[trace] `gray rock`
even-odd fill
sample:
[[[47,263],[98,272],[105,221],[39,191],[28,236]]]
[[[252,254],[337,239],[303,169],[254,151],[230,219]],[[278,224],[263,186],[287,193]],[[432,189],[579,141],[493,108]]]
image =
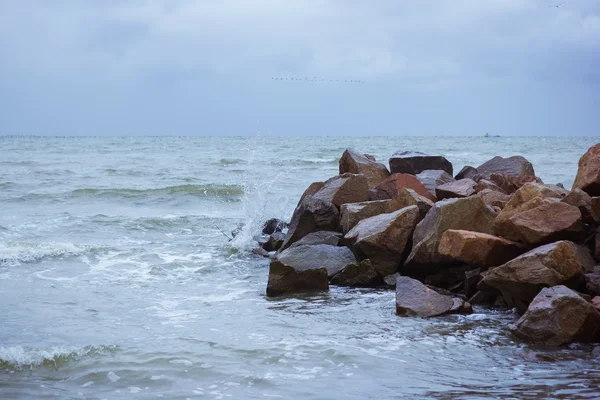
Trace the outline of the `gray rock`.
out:
[[[348,248],[344,247],[321,244],[319,245],[304,245],[290,248],[282,252],[278,256],[278,260],[285,265],[290,266],[297,270],[302,270],[312,268],[326,268],[329,277],[334,276],[348,265],[356,262],[356,258]]]
[[[476,193],[475,188],[477,184],[476,182],[469,178],[465,178],[460,180],[447,183],[439,186],[435,189],[438,200],[441,200],[449,198],[459,198],[468,197]]]
[[[406,247],[419,218],[419,211],[417,206],[410,206],[392,213],[382,214],[362,220],[351,230],[345,235],[344,239],[353,249],[359,258],[364,259],[368,257],[381,277],[395,273],[400,263],[403,259]]]
[[[343,154],[339,161],[339,171],[340,175],[347,173],[364,175],[367,180],[368,187],[371,188],[376,186],[388,178],[390,174],[385,165],[378,163],[374,160],[351,149],[347,149]]]
[[[593,273],[584,274],[585,284],[585,293],[590,295],[593,297],[600,296],[600,272],[591,272]]]
[[[279,261],[275,260],[270,263],[269,275],[266,293],[271,297],[289,294],[317,291],[327,291],[329,287],[327,269],[320,267],[311,267],[307,268],[295,267],[285,265]]]
[[[272,234],[276,232],[280,232],[286,228],[287,228],[287,223],[279,219],[275,218],[272,218],[265,222],[263,226],[262,233],[268,235]]]
[[[286,248],[303,237],[311,233],[319,231],[339,231],[339,211],[332,203],[315,198],[309,195],[304,198],[300,204],[295,210],[291,220],[284,244],[283,243],[282,249]]]
[[[396,313],[401,316],[431,317],[451,313],[470,313],[470,305],[461,299],[439,294],[435,291],[427,287],[417,280],[403,276],[398,276],[396,283]]]
[[[441,170],[426,170],[416,175],[417,179],[422,183],[433,196],[436,196],[436,189],[437,187],[451,182],[455,182],[455,179],[449,174],[445,171]]]
[[[339,246],[341,242],[343,236],[340,232],[326,231],[319,231],[310,233],[299,240],[289,247],[295,247],[303,245],[314,245],[323,244],[335,246]]]
[[[543,289],[534,299],[525,313],[517,322],[514,332],[518,337],[551,346],[556,346],[573,342],[600,342],[600,313],[588,302],[572,290],[562,285]]]
[[[471,166],[466,166],[461,169],[461,170],[455,177],[456,180],[464,179],[465,178],[469,178],[474,179],[474,177],[479,174],[478,173],[477,169]]]
[[[274,233],[270,235],[267,239],[268,240],[261,245],[261,246],[264,250],[268,252],[275,251],[279,250],[282,246],[286,238],[286,235],[281,232],[274,232]]]
[[[382,285],[382,280],[370,261],[367,259],[357,263],[350,264],[337,274],[331,279],[331,284],[340,286],[361,287],[376,287]]]
[[[391,173],[404,173],[416,175],[426,170],[442,170],[451,175],[453,174],[452,164],[443,156],[430,156],[421,152],[405,151],[398,151],[389,159],[390,169]]]
[[[479,174],[488,179],[493,173],[503,174],[507,174],[511,176],[517,176],[522,175],[535,176],[533,165],[522,156],[514,156],[506,158],[497,156],[484,163],[476,168]]]

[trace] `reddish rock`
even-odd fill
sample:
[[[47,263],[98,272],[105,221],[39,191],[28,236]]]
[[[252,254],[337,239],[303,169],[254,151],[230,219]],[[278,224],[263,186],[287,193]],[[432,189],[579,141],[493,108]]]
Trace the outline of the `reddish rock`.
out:
[[[370,259],[375,269],[382,278],[396,272],[398,266],[403,259],[407,244],[419,219],[419,211],[417,206],[410,206],[392,213],[382,214],[362,220],[344,236],[346,240],[360,259]]]
[[[476,192],[478,193],[484,190],[489,190],[497,192],[504,194],[506,194],[506,192],[501,188],[494,183],[489,180],[483,179],[482,179],[477,182],[477,186],[475,188]]]
[[[596,224],[600,224],[600,197],[592,197],[591,199],[591,203],[592,215]]]
[[[309,196],[313,196],[316,193],[321,189],[322,189],[325,184],[324,182],[314,182],[309,185],[309,186],[303,193],[300,198],[298,205],[299,206],[305,198]]]
[[[495,173],[490,175],[489,179],[493,184],[502,189],[505,193],[510,194],[515,192],[527,183],[543,183],[540,178],[534,176],[526,175],[520,175],[514,176],[507,174],[497,174]]]
[[[490,189],[484,189],[476,194],[484,201],[484,203],[491,207],[496,208],[500,211],[503,210],[510,199],[510,196],[497,191],[494,191]]]
[[[587,149],[589,150],[583,155],[579,161],[577,176],[573,185],[573,189],[581,189],[586,192],[591,196],[600,196],[600,143],[599,143]]]
[[[506,174],[512,176],[519,176],[524,175],[535,176],[533,165],[522,156],[515,156],[504,158],[500,156],[497,156],[484,163],[476,168],[479,174],[488,177],[493,173],[502,174]]]
[[[466,198],[447,199],[437,202],[422,221],[418,224],[413,235],[413,248],[405,264],[409,268],[421,266],[427,266],[452,261],[452,259],[439,253],[438,246],[444,232],[450,229],[465,230],[492,234],[492,226],[494,219],[494,214],[477,195]]]
[[[449,296],[440,294],[424,285],[417,280],[403,276],[398,276],[396,282],[396,313],[401,316],[421,317],[425,318],[432,317],[444,314],[459,313],[468,313],[472,312],[470,304],[459,298]]]
[[[590,224],[594,223],[598,218],[595,213],[592,207],[592,198],[585,192],[580,189],[574,189],[565,196],[561,201],[565,203],[578,208],[580,211],[584,222]]]
[[[368,185],[367,180],[364,175],[351,174],[347,173],[327,180],[324,185],[313,197],[319,199],[330,202],[339,208],[342,204],[359,202],[368,200]]]
[[[399,193],[401,189],[406,188],[414,190],[418,194],[434,202],[438,200],[435,197],[431,195],[427,189],[414,175],[399,173],[391,175],[392,176],[374,188],[369,191],[369,200],[382,200],[395,198]]]
[[[581,213],[579,209],[568,204],[557,202],[544,204],[529,210],[517,213],[510,218],[508,222],[511,228],[512,232],[509,238],[520,241],[529,245],[534,246],[558,240],[568,239],[575,240],[581,237],[583,227],[582,222]]]
[[[497,266],[503,264],[520,255],[525,251],[524,245],[495,236],[483,233],[461,230],[447,230],[443,234],[438,247],[440,254],[468,264],[485,267]]]
[[[545,288],[536,296],[525,313],[517,322],[514,332],[518,337],[551,346],[556,346],[576,342],[600,342],[600,314],[597,309],[572,290],[564,286],[560,285],[550,288]]]
[[[417,179],[422,183],[433,196],[436,196],[436,188],[446,183],[455,182],[455,179],[451,175],[446,172],[442,170],[426,170],[416,175]]]
[[[415,175],[427,170],[442,170],[451,175],[453,174],[452,164],[448,160],[442,156],[430,156],[421,152],[403,151],[397,151],[389,160],[391,174],[399,173],[403,173]]]
[[[373,188],[388,178],[390,174],[385,165],[378,163],[364,155],[360,154],[353,150],[347,149],[343,154],[339,161],[339,171],[340,175],[347,173],[364,175],[367,180],[368,187]]]
[[[472,179],[466,178],[456,181],[447,183],[436,187],[436,196],[438,200],[442,200],[448,198],[457,198],[468,197],[476,193],[475,188],[477,184]]]
[[[593,268],[594,262],[587,249],[568,241],[560,241],[542,246],[528,252],[500,266],[486,272],[480,285],[480,290],[490,287],[500,291],[509,307],[517,307],[521,313],[526,309],[529,304],[542,288],[561,284],[579,286],[583,272]]]

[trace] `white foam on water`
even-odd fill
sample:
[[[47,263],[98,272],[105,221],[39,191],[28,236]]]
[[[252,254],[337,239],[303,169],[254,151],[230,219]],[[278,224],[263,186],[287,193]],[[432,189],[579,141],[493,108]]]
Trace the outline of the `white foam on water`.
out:
[[[67,347],[55,346],[43,349],[38,349],[19,346],[11,347],[0,347],[0,365],[5,364],[18,369],[38,367],[48,363],[56,365],[58,361],[71,359],[75,361],[92,354],[101,353],[109,349],[107,346],[87,346],[82,348],[72,347]]]
[[[114,383],[121,379],[120,378],[120,377],[112,371],[110,371],[109,373],[108,371],[107,377],[110,381]]]
[[[50,258],[65,257],[82,255],[94,249],[92,246],[82,245],[76,245],[70,242],[58,243],[51,242],[43,243],[38,243],[0,242],[0,266],[4,265],[11,266],[17,266],[23,263],[28,263],[37,262],[43,259]]]

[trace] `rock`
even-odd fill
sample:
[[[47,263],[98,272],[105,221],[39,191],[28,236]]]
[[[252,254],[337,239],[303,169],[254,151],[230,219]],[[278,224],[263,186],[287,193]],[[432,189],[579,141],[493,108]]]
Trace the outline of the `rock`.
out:
[[[455,179],[449,174],[445,171],[441,170],[426,170],[416,175],[416,178],[426,187],[430,194],[436,197],[436,187],[451,182],[455,182]]]
[[[310,233],[291,245],[290,247],[295,247],[303,245],[315,245],[324,244],[334,246],[339,246],[341,242],[343,236],[340,232],[326,231],[319,231]]]
[[[584,274],[585,284],[585,293],[586,293],[592,296],[600,296],[600,272],[594,272],[590,273]]]
[[[367,259],[357,263],[350,264],[337,274],[331,279],[331,284],[340,286],[361,287],[376,287],[382,285],[382,280],[381,278],[369,260]]]
[[[483,279],[479,287],[481,291],[485,289],[483,285],[499,290],[507,304],[511,307],[515,307],[522,313],[527,306],[539,292],[543,288],[562,284],[575,287],[579,285],[582,273],[587,270],[593,268],[594,262],[587,249],[568,241],[560,241],[536,248],[506,263],[483,274]]]
[[[525,249],[523,245],[512,241],[488,234],[463,230],[453,230],[451,229],[444,232],[441,238],[438,249],[439,253],[452,259],[472,265],[484,267],[499,266],[524,253]]]
[[[475,188],[477,184],[473,179],[466,178],[457,181],[451,182],[441,185],[436,188],[436,197],[440,200],[449,198],[453,198],[468,197],[476,193]]]
[[[394,199],[394,206],[396,209],[400,209],[414,205],[418,207],[420,216],[419,219],[420,221],[426,215],[434,204],[431,200],[425,197],[420,195],[412,189],[402,188]]]
[[[464,293],[467,298],[470,298],[476,294],[477,290],[477,285],[481,279],[481,271],[478,267],[477,269],[465,271],[464,288]]]
[[[399,193],[401,189],[406,188],[414,190],[418,194],[434,202],[437,200],[417,178],[413,175],[398,173],[399,174],[394,174],[389,178],[374,188],[369,191],[369,200],[382,200],[395,198]]]
[[[284,229],[287,228],[287,223],[279,219],[275,218],[272,218],[265,222],[263,226],[262,233],[268,235],[272,234],[276,232],[280,232]]]
[[[261,246],[264,250],[268,252],[275,251],[279,250],[282,246],[286,238],[286,235],[281,232],[275,232],[269,236],[266,242],[264,242]]]
[[[522,156],[515,156],[504,158],[500,156],[497,156],[477,167],[478,174],[482,175],[487,178],[493,173],[502,174],[506,174],[512,176],[519,176],[524,175],[531,176],[535,176],[533,165]]]
[[[401,316],[431,317],[451,313],[465,313],[470,312],[470,305],[461,299],[439,294],[435,291],[427,287],[417,280],[403,276],[398,276],[396,283],[396,313]]]
[[[561,201],[565,203],[575,207],[579,208],[582,216],[583,221],[588,224],[593,224],[598,218],[595,213],[592,207],[592,198],[585,192],[580,189],[574,189],[565,196]]]
[[[503,210],[508,202],[509,202],[511,197],[498,191],[494,191],[490,189],[484,189],[476,194],[483,200],[485,204],[498,210],[499,211]]]
[[[512,194],[515,192],[527,183],[538,183],[543,184],[540,178],[534,176],[526,175],[522,175],[514,176],[507,174],[500,174],[494,173],[489,176],[489,181],[498,187],[503,191],[508,194]]]
[[[573,185],[573,189],[580,189],[586,192],[591,196],[600,196],[600,143],[599,143],[587,149],[589,150],[583,155],[579,161],[577,174]]]
[[[596,224],[600,224],[600,197],[592,197],[591,199],[591,203],[592,215]]]
[[[512,233],[513,227],[509,220],[513,216],[518,213],[529,210],[544,204],[548,204],[556,201],[560,201],[560,195],[552,188],[542,184],[534,183],[527,183],[514,193],[507,204],[499,214],[494,222],[494,230],[496,235],[505,237],[511,239],[515,236]]]
[[[492,234],[492,224],[494,220],[494,214],[477,195],[466,198],[459,198],[443,200],[435,204],[423,220],[417,226],[413,235],[413,249],[404,265],[408,267],[419,266],[423,267],[428,265],[453,261],[448,257],[441,255],[438,250],[438,245],[444,232],[450,229],[459,229]]]
[[[469,178],[473,179],[478,173],[477,169],[471,166],[466,166],[461,169],[461,170],[455,177],[456,180],[460,180],[465,178]]]
[[[599,310],[600,312],[600,296],[595,296],[591,301],[592,306],[597,310]]]
[[[390,174],[385,165],[378,163],[364,155],[358,153],[348,148],[343,154],[339,161],[339,171],[340,175],[347,173],[364,175],[367,180],[368,188],[373,188],[388,178]]]
[[[288,247],[292,244],[310,233],[320,231],[335,231],[339,230],[339,213],[337,208],[330,202],[318,199],[310,195],[305,197],[298,207],[295,210],[290,223],[285,242],[282,247],[284,249]]]
[[[342,205],[341,210],[341,220],[342,232],[346,233],[354,227],[359,222],[364,219],[384,213],[390,213],[401,209],[411,205],[419,205],[421,209],[426,209],[428,204],[432,206],[432,202],[418,195],[413,191],[408,192],[409,189],[402,189],[394,199],[370,201],[357,203],[350,203]]]
[[[396,286],[396,281],[399,276],[402,276],[398,273],[394,273],[383,278],[384,284],[387,286],[395,288]]]
[[[364,175],[348,174],[344,174],[332,178],[326,181],[324,185],[313,197],[319,199],[330,202],[339,208],[342,204],[359,202],[368,200],[368,185],[367,180]]]
[[[322,189],[325,184],[325,182],[314,182],[309,185],[309,186],[303,193],[300,198],[298,205],[300,205],[305,198],[309,196],[312,196],[320,190]]]
[[[323,291],[329,289],[327,269],[317,267],[313,268],[296,268],[285,265],[279,261],[275,260],[270,263],[269,275],[266,293],[271,297],[280,295],[316,291]]]
[[[600,341],[600,313],[594,307],[575,292],[562,285],[544,289],[536,296],[523,316],[517,321],[514,333],[520,338],[547,345],[556,346],[573,342],[595,342]]]
[[[397,151],[389,160],[391,174],[402,173],[415,175],[427,170],[442,170],[451,175],[453,174],[452,164],[448,160],[442,156],[430,156],[420,152],[404,151]]]
[[[270,256],[269,252],[260,247],[252,249],[251,253],[257,255],[267,258],[271,257]]]
[[[555,202],[554,203],[544,204],[529,210],[518,213],[514,215],[507,221],[507,225],[510,226],[511,232],[509,238],[515,240],[534,246],[559,240],[576,240],[580,238],[582,234],[582,222],[581,213],[578,208],[565,203]]]
[[[474,269],[475,267],[463,264],[458,265],[454,264],[445,266],[434,273],[427,274],[422,282],[433,287],[440,293],[443,294],[438,290],[441,289],[456,293],[462,291],[464,286],[465,276],[468,271]]]
[[[407,244],[419,219],[419,211],[417,206],[412,206],[390,213],[382,214],[362,220],[344,236],[345,241],[350,244],[357,256],[362,259],[369,258],[378,274],[382,277],[395,273],[399,264],[403,260]]]
[[[482,192],[484,190],[488,190],[501,193],[502,194],[506,195],[506,192],[501,188],[491,181],[486,179],[482,179],[477,182],[477,184],[474,190],[478,193]]]
[[[290,266],[297,270],[303,270],[311,268],[325,268],[329,277],[333,276],[342,270],[348,265],[356,262],[356,259],[350,249],[344,247],[322,244],[318,245],[304,245],[290,248],[280,253],[277,258],[280,262],[287,266]]]

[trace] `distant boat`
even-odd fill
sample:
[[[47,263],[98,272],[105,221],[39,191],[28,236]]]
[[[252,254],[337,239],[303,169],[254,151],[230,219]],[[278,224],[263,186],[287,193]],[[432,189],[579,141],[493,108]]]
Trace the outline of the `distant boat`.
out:
[[[497,138],[501,136],[499,135],[491,135],[488,133],[487,133],[483,136],[486,138],[493,138],[491,137]]]

